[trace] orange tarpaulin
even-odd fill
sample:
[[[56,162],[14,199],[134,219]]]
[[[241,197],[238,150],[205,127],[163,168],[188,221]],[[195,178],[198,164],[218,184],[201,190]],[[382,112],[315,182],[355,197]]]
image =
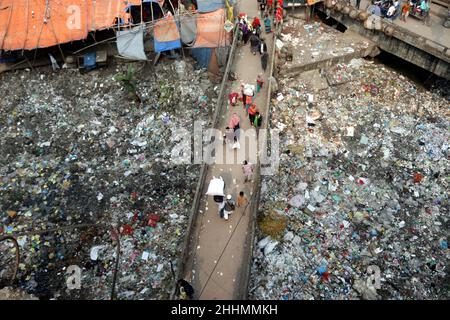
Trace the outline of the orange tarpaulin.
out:
[[[307,0],[307,4],[310,6],[314,5],[314,4],[322,1],[324,0]]]
[[[170,13],[167,17],[156,22],[154,26],[154,36],[157,41],[161,42],[165,42],[174,41],[180,39],[180,35],[174,18]]]
[[[230,42],[230,33],[227,33],[224,28],[224,25],[226,17],[226,13],[224,9],[220,9],[213,12],[207,13],[202,13],[197,15],[197,36],[196,41],[193,47],[213,48],[227,46]]]
[[[42,48],[86,38],[89,31],[93,31],[107,28],[113,26],[116,17],[125,17],[125,7],[132,4],[140,4],[141,0],[17,0],[0,0],[0,50],[12,50]]]

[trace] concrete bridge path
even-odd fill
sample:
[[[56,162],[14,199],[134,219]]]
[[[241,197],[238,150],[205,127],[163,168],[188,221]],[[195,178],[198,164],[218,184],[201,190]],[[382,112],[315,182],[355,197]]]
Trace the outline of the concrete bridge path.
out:
[[[225,299],[239,299],[238,287],[242,284],[243,258],[246,253],[245,248],[247,234],[249,230],[250,214],[248,208],[244,214],[243,208],[237,208],[226,222],[218,216],[218,205],[213,200],[211,196],[204,195],[200,202],[200,207],[193,235],[197,237],[190,242],[191,256],[187,263],[186,273],[183,277],[192,283],[196,291],[195,298],[204,300]],[[256,85],[256,77],[261,73],[265,82],[263,88],[254,100],[261,113],[264,115],[267,93],[269,65],[264,75],[259,54],[252,55],[249,44],[238,46],[232,70],[236,71],[238,79],[232,83],[232,91],[240,93],[240,86],[242,82]],[[235,201],[240,191],[244,191],[251,202],[251,191],[253,187],[251,182],[244,183],[244,179],[242,171],[242,163],[236,159],[235,164],[213,164],[208,167],[206,180],[202,193],[206,193],[209,182],[213,176],[221,176],[225,181],[226,187],[225,194],[231,194]],[[245,130],[251,128],[247,114],[240,101],[234,108],[228,105],[220,116],[220,129],[225,130],[233,111],[238,113],[241,119],[240,127]],[[263,24],[258,8],[258,2],[254,0],[240,0],[238,6],[238,12],[245,12],[248,16],[250,22],[257,15]],[[224,153],[226,158],[239,156],[254,164],[258,161],[256,152],[246,151],[244,147],[236,151],[230,150],[229,146],[224,145]],[[269,54],[273,45],[272,34],[266,35],[263,26],[262,37],[266,40]],[[256,139],[256,135],[251,138]]]

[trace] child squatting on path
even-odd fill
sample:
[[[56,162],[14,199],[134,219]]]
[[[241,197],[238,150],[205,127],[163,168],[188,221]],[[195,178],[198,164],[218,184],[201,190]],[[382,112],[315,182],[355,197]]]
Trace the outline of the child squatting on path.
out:
[[[243,207],[247,205],[248,201],[248,199],[245,195],[243,191],[240,191],[239,196],[237,198],[237,207]]]

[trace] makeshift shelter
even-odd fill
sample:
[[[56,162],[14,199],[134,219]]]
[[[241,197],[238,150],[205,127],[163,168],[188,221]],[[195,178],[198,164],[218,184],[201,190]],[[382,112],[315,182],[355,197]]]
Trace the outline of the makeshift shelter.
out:
[[[169,13],[165,18],[160,20],[155,23],[154,28],[154,47],[156,52],[159,52],[171,50],[181,47],[181,40],[177,25],[176,25],[174,17]]]
[[[191,46],[194,44],[197,37],[197,21],[196,16],[181,16],[179,20],[179,27],[181,39],[184,45]]]
[[[0,50],[10,51],[14,50],[42,48],[87,38],[89,32],[109,28],[115,25],[117,18],[125,22],[128,18],[125,8],[130,4],[140,4],[141,0],[122,0],[118,1],[104,0],[63,0],[53,1],[31,0],[0,0]]]
[[[225,0],[197,0],[198,12],[203,13],[211,12],[225,7]]]
[[[122,31],[117,31],[117,45],[118,51],[120,55],[126,58],[140,60],[147,60],[144,50],[143,39],[143,31],[144,29],[140,26],[130,29],[126,29]]]
[[[226,13],[225,9],[222,8],[213,12],[199,14],[197,17],[197,37],[195,42],[194,47],[199,48],[214,48],[226,46],[230,44],[230,33],[227,33],[224,28]]]

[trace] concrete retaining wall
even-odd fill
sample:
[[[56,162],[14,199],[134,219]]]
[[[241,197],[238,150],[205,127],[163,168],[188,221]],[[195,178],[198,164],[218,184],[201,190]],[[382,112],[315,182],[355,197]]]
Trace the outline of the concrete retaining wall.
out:
[[[366,29],[360,20],[353,19],[346,15],[336,11],[332,10],[330,15],[338,21],[343,24],[348,28],[356,32],[377,44],[379,48],[414,64],[437,75],[450,80],[450,48],[443,45],[422,37],[385,19],[382,20],[384,28],[388,27],[392,29],[392,36],[387,35],[382,31],[372,30]],[[319,10],[325,10],[324,8]]]
[[[372,55],[377,46],[371,46],[364,49],[357,50],[353,53],[322,60],[316,61],[312,63],[308,64],[300,64],[291,66],[287,68],[282,69],[279,73],[281,75],[296,75],[310,70],[319,69],[326,69],[337,64],[342,63],[346,63],[350,62],[353,58],[360,58]]]

